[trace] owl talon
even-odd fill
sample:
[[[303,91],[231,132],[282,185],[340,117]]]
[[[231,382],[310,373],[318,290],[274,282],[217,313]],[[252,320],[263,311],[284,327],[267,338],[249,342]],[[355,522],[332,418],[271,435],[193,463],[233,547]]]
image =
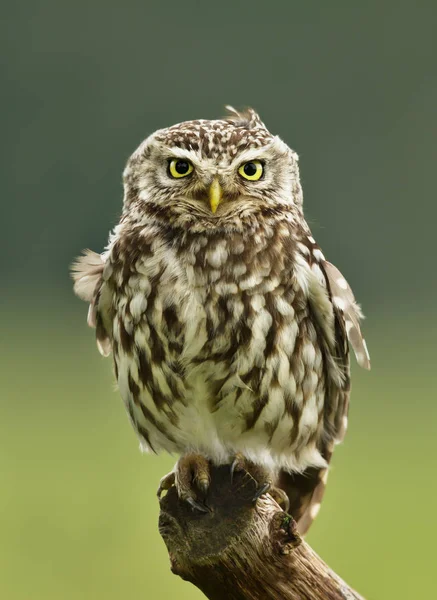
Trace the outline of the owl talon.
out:
[[[249,461],[241,454],[237,454],[232,462],[230,470],[231,474],[231,485],[236,471],[243,471],[255,481],[257,485],[257,489],[253,499],[254,504],[264,493],[269,493],[272,497],[285,512],[288,512],[290,503],[287,495],[284,491],[273,484],[272,474],[264,467],[254,464]]]
[[[267,492],[272,486],[272,480],[270,472],[265,467],[252,463],[245,458],[242,454],[238,453],[235,457],[231,467],[231,482],[232,484],[235,472],[242,471],[256,482],[257,486],[257,491],[253,499],[254,502],[263,494]]]
[[[267,493],[271,496],[282,509],[284,512],[288,513],[290,502],[288,497],[286,493],[281,489],[275,486],[270,482],[265,482],[264,484],[260,485],[255,494],[253,498],[254,503],[263,495]]]
[[[159,499],[161,498],[162,494],[164,491],[168,491],[175,483],[175,474],[174,470],[163,477],[160,481],[160,483],[157,491],[157,495]]]
[[[256,502],[260,497],[266,493],[271,489],[272,485],[270,482],[264,482],[266,483],[260,485],[257,490],[253,498],[253,502]]]
[[[198,492],[204,498],[207,494],[210,483],[210,467],[209,462],[204,456],[196,454],[188,454],[181,457],[176,464],[172,472],[162,478],[157,493],[159,499],[164,492],[175,486],[179,497],[182,501],[186,501],[192,508],[203,513],[208,513],[210,509],[197,500]]]
[[[210,510],[207,506],[200,503],[190,496],[185,499],[186,501],[193,509],[205,514],[209,512],[210,512]]]
[[[231,465],[230,472],[230,474],[231,486],[233,483],[235,471],[247,470],[244,468],[244,459],[239,455],[237,455],[234,459]]]
[[[285,491],[280,488],[276,486],[271,486],[268,491],[269,495],[273,498],[285,513],[288,513],[290,508],[290,501]]]

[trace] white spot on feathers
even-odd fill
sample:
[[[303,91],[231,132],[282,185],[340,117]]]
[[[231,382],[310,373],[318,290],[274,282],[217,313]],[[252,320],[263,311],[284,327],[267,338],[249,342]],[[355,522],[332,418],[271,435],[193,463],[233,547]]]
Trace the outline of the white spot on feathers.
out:
[[[313,255],[316,260],[320,262],[324,261],[325,259],[325,258],[321,250],[317,248],[313,249]]]
[[[333,300],[334,304],[343,311],[346,309],[346,301],[342,298],[338,296],[334,296],[332,300]]]
[[[131,299],[130,304],[130,311],[132,315],[134,322],[138,322],[145,311],[147,307],[147,300],[146,296],[142,293],[138,293]]]
[[[261,310],[265,305],[265,297],[259,294],[255,294],[251,299],[251,304],[254,310],[257,311]]]
[[[315,503],[311,505],[309,512],[310,518],[314,520],[318,514],[320,509],[321,504],[319,503]]]
[[[294,315],[294,310],[293,306],[284,300],[282,296],[277,296],[275,299],[275,304],[278,311],[282,316],[286,316],[293,317]]]

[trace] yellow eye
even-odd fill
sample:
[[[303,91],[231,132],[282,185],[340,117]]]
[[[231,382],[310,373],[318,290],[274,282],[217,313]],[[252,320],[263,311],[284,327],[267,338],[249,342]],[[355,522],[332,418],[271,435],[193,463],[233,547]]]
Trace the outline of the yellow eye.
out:
[[[250,161],[243,164],[239,167],[238,171],[241,176],[246,179],[252,181],[256,181],[260,179],[263,174],[263,164],[257,160],[253,160],[255,161]]]
[[[189,175],[193,172],[194,168],[192,164],[188,160],[182,159],[172,159],[169,163],[169,173],[171,177],[176,178],[180,178],[185,177]]]

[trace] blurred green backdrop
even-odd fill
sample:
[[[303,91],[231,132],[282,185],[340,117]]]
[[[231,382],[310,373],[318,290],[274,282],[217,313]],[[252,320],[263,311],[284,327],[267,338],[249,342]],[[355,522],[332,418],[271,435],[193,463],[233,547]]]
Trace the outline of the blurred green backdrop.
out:
[[[429,597],[435,588],[436,406],[436,342],[435,203],[437,74],[437,3],[429,1],[307,2],[168,2],[96,0],[21,0],[2,7],[2,148],[1,325],[0,514],[0,597],[11,600],[168,598],[193,599],[203,597],[195,588],[170,575],[166,551],[157,532],[156,484],[173,463],[172,457],[141,456],[113,384],[110,362],[100,358],[85,322],[86,306],[73,299],[67,266],[83,247],[101,250],[121,208],[121,173],[125,160],[141,140],[156,128],[191,118],[222,116],[225,104],[254,106],[272,131],[280,134],[300,155],[307,217],[327,256],[347,275],[368,317],[365,327],[374,365],[370,374],[355,369],[349,435],[335,457],[324,506],[308,540],[333,568],[367,597],[389,599]]]

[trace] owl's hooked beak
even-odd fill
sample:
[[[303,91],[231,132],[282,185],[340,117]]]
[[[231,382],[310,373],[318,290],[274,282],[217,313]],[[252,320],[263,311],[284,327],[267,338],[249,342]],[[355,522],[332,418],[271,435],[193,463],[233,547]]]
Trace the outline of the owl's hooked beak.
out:
[[[219,178],[214,178],[210,186],[209,191],[209,199],[211,210],[213,214],[216,212],[218,206],[222,199],[223,195],[223,191],[218,179]]]

